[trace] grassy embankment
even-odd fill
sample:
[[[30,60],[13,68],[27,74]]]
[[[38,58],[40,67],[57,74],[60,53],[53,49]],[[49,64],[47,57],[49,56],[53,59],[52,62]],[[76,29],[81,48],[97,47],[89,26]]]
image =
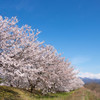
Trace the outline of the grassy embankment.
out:
[[[85,88],[86,88],[92,91],[96,96],[100,98],[100,84],[96,83],[88,83],[90,84],[85,84]]]
[[[85,88],[83,88],[67,93],[62,93],[50,94],[47,96],[42,96],[41,93],[37,92],[39,93],[31,93],[27,91],[15,88],[3,86],[0,86],[0,100],[100,100],[100,99],[95,96],[92,92]]]

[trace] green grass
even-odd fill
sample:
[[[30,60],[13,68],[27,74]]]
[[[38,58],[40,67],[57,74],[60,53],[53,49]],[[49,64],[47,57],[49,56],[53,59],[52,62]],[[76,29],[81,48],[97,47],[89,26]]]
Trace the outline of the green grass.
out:
[[[0,100],[19,100],[20,94],[19,96],[18,92],[14,91],[12,88],[3,86],[0,86]]]
[[[41,93],[37,92],[31,93],[25,90],[15,88],[4,86],[0,86],[0,100],[100,100],[100,99],[97,98],[93,93],[88,90],[84,88],[79,89],[74,91],[72,91],[68,93],[65,92],[63,93],[47,94],[49,95],[43,96]]]
[[[37,92],[39,93],[31,93],[25,90],[15,88],[11,87],[4,86],[0,86],[0,100],[65,100],[66,97],[71,95],[74,91],[67,93],[65,92],[63,93],[49,94],[45,96],[44,97],[41,93]]]

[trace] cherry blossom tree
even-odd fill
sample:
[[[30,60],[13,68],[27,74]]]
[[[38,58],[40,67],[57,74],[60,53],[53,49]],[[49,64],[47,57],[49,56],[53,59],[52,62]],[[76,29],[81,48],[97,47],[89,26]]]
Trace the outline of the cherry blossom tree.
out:
[[[3,77],[4,77],[6,81],[5,82],[6,84],[14,87],[18,87],[27,89],[31,89],[31,93],[34,90],[41,90],[43,94],[50,92],[64,91],[68,92],[71,90],[79,88],[84,85],[83,84],[82,80],[76,77],[76,73],[73,71],[75,70],[68,61],[69,60],[65,60],[65,58],[61,57],[61,54],[58,54],[56,50],[53,46],[48,45],[44,45],[43,42],[39,42],[37,39],[37,37],[40,32],[37,30],[38,31],[33,30],[27,25],[25,25],[20,28],[16,25],[18,21],[16,17],[13,17],[10,19],[6,17],[3,19],[1,15],[0,17],[0,68],[2,71],[1,73]]]

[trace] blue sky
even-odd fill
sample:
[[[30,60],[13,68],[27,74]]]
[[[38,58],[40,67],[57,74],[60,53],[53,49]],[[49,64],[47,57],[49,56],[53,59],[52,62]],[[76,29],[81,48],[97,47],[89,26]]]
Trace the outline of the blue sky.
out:
[[[0,15],[9,17],[10,19],[12,16],[16,16],[19,20],[19,24],[17,25],[21,26],[25,24],[31,25],[33,29],[37,29],[37,28],[42,31],[40,35],[39,34],[39,39],[40,41],[44,40],[46,44],[48,44],[52,45],[57,49],[59,53],[63,53],[63,55],[66,59],[68,58],[76,68],[78,68],[81,72],[85,73],[86,72],[93,73],[95,74],[100,73],[100,0],[0,0]]]

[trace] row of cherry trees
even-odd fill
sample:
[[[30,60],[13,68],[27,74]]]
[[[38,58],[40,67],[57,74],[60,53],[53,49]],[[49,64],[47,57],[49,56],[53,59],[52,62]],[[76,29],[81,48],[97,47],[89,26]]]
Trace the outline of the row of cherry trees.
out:
[[[5,80],[5,84],[15,87],[23,88],[32,90],[31,91],[31,92],[34,90],[41,90],[43,94],[50,92],[65,91],[69,92],[68,91],[82,87],[84,83],[83,84],[82,80],[75,76],[77,75],[77,74],[74,69],[68,61],[69,60],[65,60],[65,58],[61,57],[61,54],[58,54],[56,50],[53,46],[48,45],[44,45],[43,42],[38,41],[37,38],[37,37],[40,32],[37,30],[38,31],[32,30],[28,25],[22,26],[20,29],[17,25],[18,20],[17,19],[16,17],[13,17],[10,19],[6,17],[5,16],[4,20],[2,16],[0,16],[0,66],[1,74],[4,78]]]

